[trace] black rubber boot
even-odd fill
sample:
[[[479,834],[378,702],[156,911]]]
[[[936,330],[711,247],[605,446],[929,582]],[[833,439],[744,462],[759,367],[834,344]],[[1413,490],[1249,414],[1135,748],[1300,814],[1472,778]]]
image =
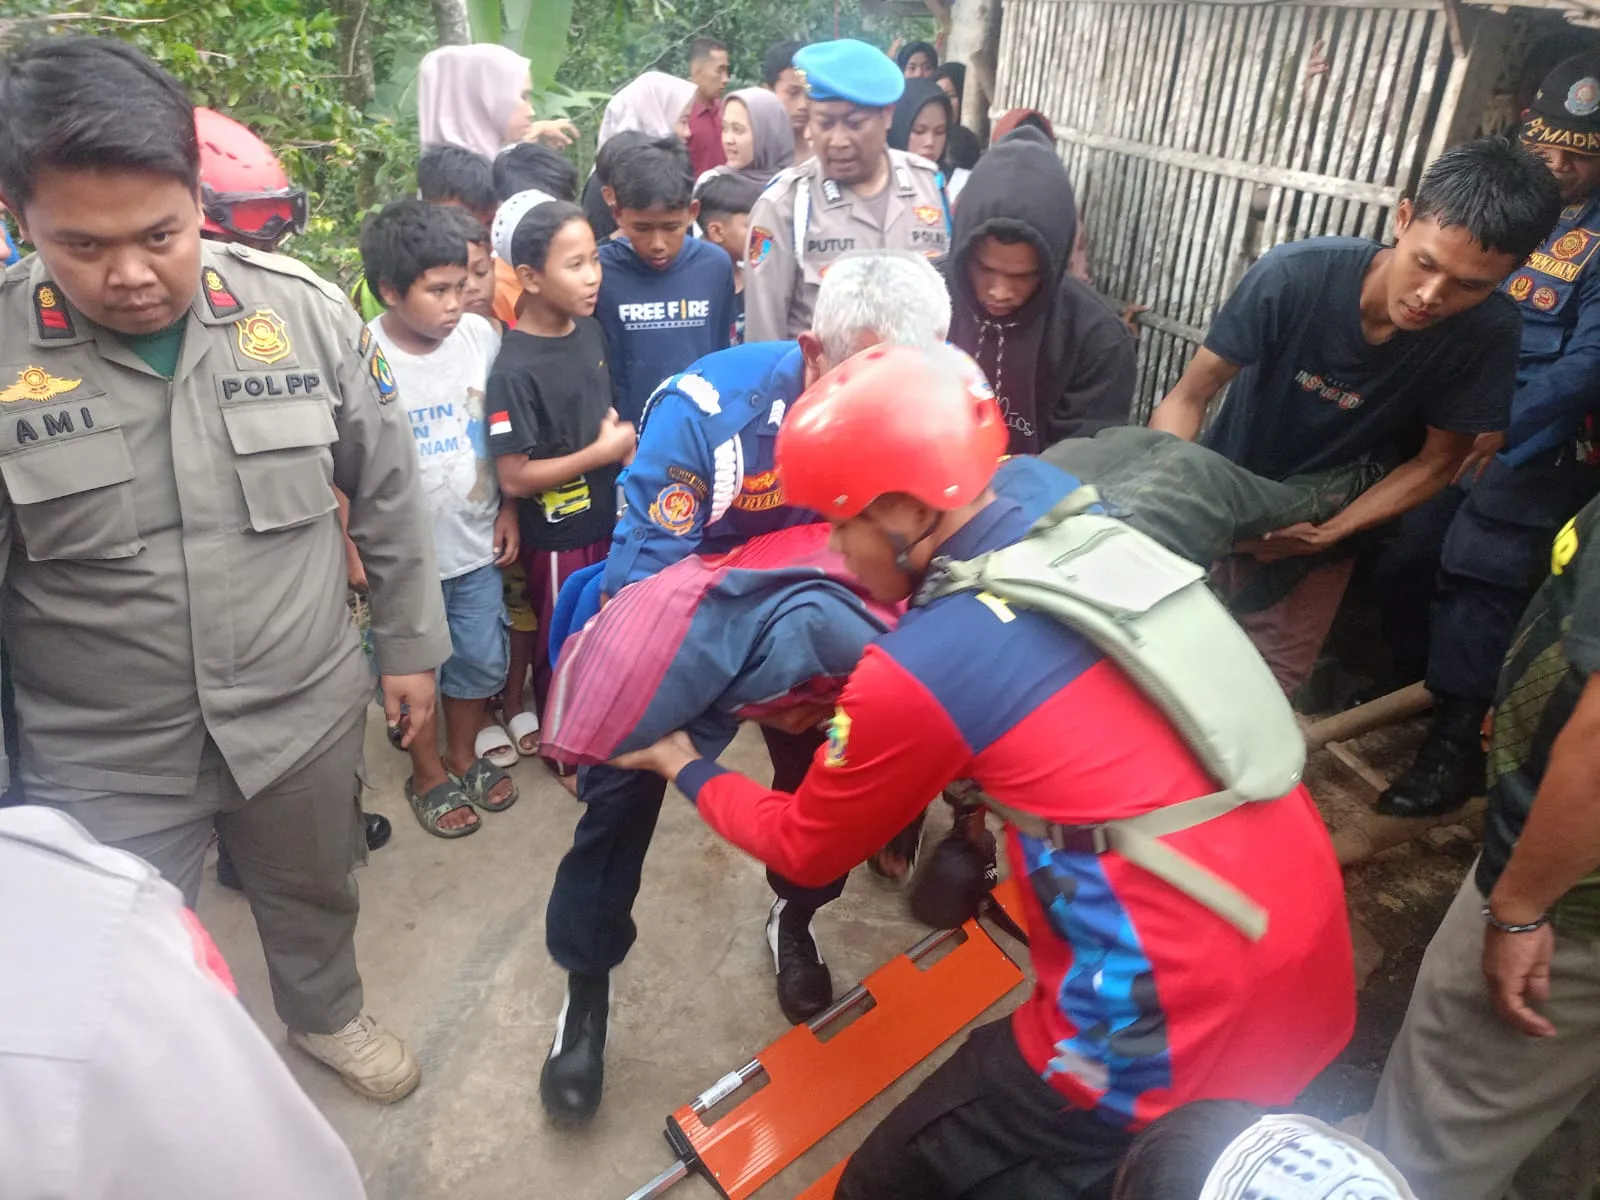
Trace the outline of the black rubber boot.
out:
[[[389,820],[379,813],[362,812],[366,844],[369,851],[375,851],[388,843],[392,834],[392,826]]]
[[[1412,766],[1379,798],[1377,809],[1384,815],[1412,818],[1433,817],[1453,812],[1484,791],[1486,763],[1481,741],[1481,726],[1487,708],[1479,702],[1440,696],[1436,717]]]
[[[589,1120],[598,1109],[602,1096],[610,998],[609,975],[590,976],[569,972],[566,998],[558,1020],[556,1033],[540,1079],[540,1099],[547,1114],[558,1123],[577,1123]]]
[[[814,910],[796,908],[785,899],[774,900],[767,922],[768,943],[773,955],[778,998],[782,1011],[792,1024],[801,1024],[827,1008],[834,1001],[831,973],[822,958],[811,929]]]
[[[909,897],[909,909],[914,918],[936,929],[952,929],[977,916],[983,899],[998,883],[997,848],[994,836],[985,828],[982,809],[964,808],[957,810],[952,828],[936,845],[920,873],[913,881]]]

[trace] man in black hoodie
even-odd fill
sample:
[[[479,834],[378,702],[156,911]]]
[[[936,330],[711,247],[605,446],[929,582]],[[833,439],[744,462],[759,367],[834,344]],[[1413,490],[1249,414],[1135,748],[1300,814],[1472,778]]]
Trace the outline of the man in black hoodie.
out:
[[[942,265],[954,304],[950,341],[973,356],[993,384],[1010,428],[1010,454],[1035,453],[1064,438],[1092,436],[1098,430],[1128,423],[1136,377],[1134,339],[1114,309],[1088,285],[1066,272],[1076,232],[1076,202],[1070,180],[1049,139],[1035,128],[1021,127],[998,142],[972,171],[954,217],[953,252]]]

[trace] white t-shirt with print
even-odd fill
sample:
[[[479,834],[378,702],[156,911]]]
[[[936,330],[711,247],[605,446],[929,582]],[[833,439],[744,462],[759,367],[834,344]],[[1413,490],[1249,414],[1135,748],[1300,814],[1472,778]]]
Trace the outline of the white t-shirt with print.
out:
[[[420,465],[419,481],[433,520],[433,534],[440,579],[453,579],[494,561],[493,528],[501,504],[495,465],[488,455],[484,400],[487,376],[500,346],[500,333],[485,319],[473,314],[463,314],[455,330],[430,354],[418,357],[396,346],[382,328],[382,315],[368,324],[392,369],[400,402],[407,411]]]

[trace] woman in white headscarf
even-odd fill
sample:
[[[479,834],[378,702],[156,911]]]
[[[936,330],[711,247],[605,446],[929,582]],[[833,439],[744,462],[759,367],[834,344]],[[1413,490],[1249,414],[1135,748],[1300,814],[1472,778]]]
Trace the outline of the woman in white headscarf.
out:
[[[676,134],[681,139],[686,134],[685,117],[696,90],[692,82],[658,71],[647,71],[616,92],[606,106],[598,134],[597,149],[618,133],[632,130],[652,138],[660,138]]]
[[[529,60],[506,47],[488,43],[440,47],[424,57],[419,70],[418,103],[422,148],[453,144],[493,160],[502,148],[525,141],[544,140],[559,147],[569,145],[578,132],[569,120],[535,121],[530,95],[532,89]]]
[[[580,202],[590,222],[597,241],[605,241],[616,232],[616,224],[603,193],[605,182],[597,171],[601,161],[600,150],[620,133],[633,133],[652,140],[672,136],[687,140],[687,111],[696,91],[695,84],[659,71],[648,71],[630,82],[613,95],[604,112],[597,139],[597,169],[586,182]]]

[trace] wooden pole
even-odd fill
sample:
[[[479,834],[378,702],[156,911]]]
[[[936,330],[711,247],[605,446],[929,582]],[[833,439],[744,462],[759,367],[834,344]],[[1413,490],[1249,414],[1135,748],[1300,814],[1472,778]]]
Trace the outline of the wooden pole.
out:
[[[1433,706],[1433,699],[1422,682],[1418,682],[1367,703],[1312,723],[1305,727],[1304,734],[1308,751],[1319,750],[1331,742],[1348,740],[1427,711]]]

